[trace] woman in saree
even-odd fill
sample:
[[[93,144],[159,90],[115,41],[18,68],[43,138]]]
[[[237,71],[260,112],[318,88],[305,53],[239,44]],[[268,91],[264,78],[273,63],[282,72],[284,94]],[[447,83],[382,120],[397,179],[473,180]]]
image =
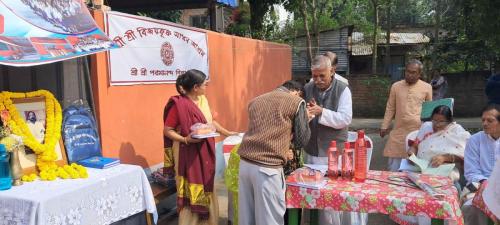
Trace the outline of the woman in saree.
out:
[[[458,168],[463,168],[464,151],[467,141],[471,135],[460,125],[453,121],[453,117],[451,109],[446,106],[438,106],[433,111],[431,115],[431,121],[423,123],[419,130],[416,138],[408,151],[410,157],[413,153],[419,158],[429,161],[432,167],[437,167],[446,163],[454,163],[457,165],[449,175],[459,191],[461,189],[459,183],[460,173]],[[431,218],[424,216],[414,216],[397,215],[389,217],[399,224],[404,225],[418,224],[419,225],[431,225]]]
[[[201,139],[196,139],[191,136],[191,126],[197,123],[207,124],[212,123],[218,132],[226,136],[237,134],[236,132],[231,132],[227,130],[214,121],[205,94],[207,85],[206,76],[203,72],[193,69],[179,76],[176,81],[176,88],[180,95],[174,96],[170,98],[164,110],[164,140],[166,167],[174,168],[176,181],[177,193],[177,207],[179,214],[179,225],[194,225],[201,224],[216,225],[218,222],[218,207],[216,195],[214,187],[215,165],[215,141],[213,137]]]
[[[471,134],[453,120],[452,110],[448,107],[443,105],[435,108],[432,113],[430,122],[423,123],[417,135],[416,139],[410,148],[408,153],[409,155],[414,154],[419,158],[429,161],[432,167],[437,167],[446,163],[455,163],[457,167],[451,172],[450,177],[453,181],[459,181],[460,175],[458,168],[463,168],[463,164],[465,145]]]

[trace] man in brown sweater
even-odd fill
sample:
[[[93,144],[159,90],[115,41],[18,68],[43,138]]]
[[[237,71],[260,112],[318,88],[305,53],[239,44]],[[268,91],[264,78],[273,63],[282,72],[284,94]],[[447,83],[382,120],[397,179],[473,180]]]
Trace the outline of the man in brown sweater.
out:
[[[285,203],[285,192],[286,186],[283,171],[283,166],[286,162],[290,143],[293,141],[294,145],[299,148],[307,144],[310,134],[308,123],[308,116],[305,101],[299,97],[303,85],[294,81],[287,81],[280,87],[272,91],[254,98],[249,104],[248,108],[249,114],[249,126],[238,151],[240,158],[238,208],[240,225],[284,225]]]

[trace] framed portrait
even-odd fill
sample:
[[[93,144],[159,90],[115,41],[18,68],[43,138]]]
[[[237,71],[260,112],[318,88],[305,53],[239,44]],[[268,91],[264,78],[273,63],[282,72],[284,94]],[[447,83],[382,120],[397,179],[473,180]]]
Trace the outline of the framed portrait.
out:
[[[36,140],[41,143],[43,142],[45,135],[46,114],[45,101],[45,97],[31,97],[33,98],[13,99],[13,102],[16,107],[19,114],[21,118],[25,120],[26,124]],[[19,152],[19,157],[21,166],[24,174],[35,173],[37,172],[36,163],[36,154],[29,147],[25,146],[25,150]],[[67,159],[62,140],[62,138],[58,141],[60,142],[56,143],[55,149],[57,157],[56,164],[62,166],[67,164]]]

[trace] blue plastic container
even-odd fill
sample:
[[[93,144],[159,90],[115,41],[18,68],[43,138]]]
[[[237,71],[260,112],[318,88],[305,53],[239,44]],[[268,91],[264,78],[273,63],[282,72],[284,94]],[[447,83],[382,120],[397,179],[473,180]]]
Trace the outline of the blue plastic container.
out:
[[[11,188],[12,186],[12,179],[10,173],[9,154],[6,150],[5,146],[2,144],[0,144],[0,190],[6,190]]]

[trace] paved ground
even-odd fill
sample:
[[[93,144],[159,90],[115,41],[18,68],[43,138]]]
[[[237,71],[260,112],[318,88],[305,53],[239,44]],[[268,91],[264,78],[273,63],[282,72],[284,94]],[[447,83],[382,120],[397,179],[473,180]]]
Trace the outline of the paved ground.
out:
[[[375,170],[386,170],[386,159],[383,157],[382,152],[387,138],[380,138],[378,131],[382,119],[373,119],[355,118],[350,126],[350,130],[366,129],[367,135],[374,141],[374,149],[370,169]],[[217,180],[216,185],[219,198],[219,203],[220,215],[219,225],[227,225],[227,191],[222,180]],[[474,131],[480,130],[481,122],[480,118],[457,118],[457,123],[461,124],[465,128]],[[377,214],[370,214],[368,222],[369,225],[393,225],[395,223],[388,219],[387,215]],[[177,218],[173,217],[165,221],[158,224],[160,225],[177,225]],[[166,202],[165,206],[167,209],[172,207],[175,203],[175,199],[173,198],[165,201]],[[159,208],[160,213],[167,210]]]
[[[365,129],[375,131],[373,130],[378,130],[382,121],[382,119],[363,118],[354,118],[350,126],[351,131],[352,130]],[[470,118],[455,118],[456,122],[463,126],[465,129],[469,129],[476,130],[481,128],[481,118],[479,117],[474,117]]]

